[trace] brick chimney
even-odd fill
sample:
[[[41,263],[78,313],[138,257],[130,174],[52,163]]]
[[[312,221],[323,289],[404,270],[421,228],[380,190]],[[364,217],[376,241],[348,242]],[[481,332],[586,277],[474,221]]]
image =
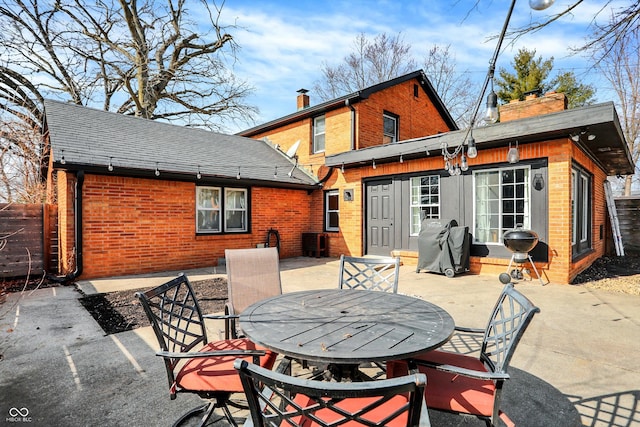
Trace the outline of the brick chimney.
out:
[[[307,94],[308,90],[307,90],[303,88],[296,92],[300,94],[297,97],[297,109],[300,110],[304,109],[309,107],[309,97]]]
[[[565,110],[567,109],[568,101],[566,95],[562,93],[557,93],[553,91],[548,92],[541,97],[539,97],[537,92],[531,92],[527,94],[524,101],[515,100],[499,107],[500,118],[500,122],[505,122],[518,119],[542,115]]]

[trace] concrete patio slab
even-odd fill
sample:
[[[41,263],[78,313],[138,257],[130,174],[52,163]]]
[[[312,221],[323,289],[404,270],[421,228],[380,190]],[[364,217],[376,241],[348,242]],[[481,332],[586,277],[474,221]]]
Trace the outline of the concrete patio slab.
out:
[[[182,395],[173,401],[169,399],[163,363],[155,356],[156,346],[149,327],[107,336],[77,299],[83,295],[73,286],[64,286],[11,295],[0,307],[0,424],[17,425],[27,422],[34,426],[155,426],[170,425],[184,412],[199,403],[198,397]],[[640,366],[636,360],[640,350],[640,297],[592,290],[580,286],[558,285],[524,281],[515,285],[541,309],[524,336],[512,361],[512,379],[505,385],[503,408],[519,426],[640,426]],[[413,266],[401,266],[399,292],[429,300],[446,309],[459,325],[484,327],[491,309],[503,286],[495,276],[462,274],[450,279],[438,274],[416,272]],[[331,258],[296,258],[281,260],[283,292],[337,286],[339,261]],[[103,279],[78,283],[78,288],[90,293],[154,286],[176,276],[176,271],[157,275]],[[484,426],[475,418],[430,411],[432,426]],[[222,268],[186,271],[192,281],[225,274]],[[209,326],[211,337],[216,337],[223,324],[212,322]],[[221,421],[213,425],[227,425]]]

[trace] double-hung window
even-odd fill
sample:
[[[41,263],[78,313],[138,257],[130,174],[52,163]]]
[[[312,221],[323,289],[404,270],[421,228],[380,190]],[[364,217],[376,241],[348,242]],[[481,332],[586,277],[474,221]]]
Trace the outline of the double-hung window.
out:
[[[474,172],[474,243],[502,243],[502,237],[505,231],[515,228],[519,223],[525,228],[530,228],[530,167],[505,168]]]
[[[217,187],[197,187],[196,216],[196,224],[197,232],[221,232],[220,200],[221,188]]]
[[[591,248],[591,242],[592,238],[591,233],[591,194],[592,178],[584,169],[574,166],[571,173],[572,179],[571,197],[572,219],[572,255],[577,256]]]
[[[325,231],[339,231],[339,190],[330,190],[325,192]]]
[[[386,144],[390,143],[394,143],[398,141],[398,117],[390,113],[383,113],[383,143]]]
[[[411,177],[411,194],[410,217],[410,225],[411,235],[418,235],[421,227],[421,223],[423,219],[440,219],[440,178],[437,174],[430,176]]]
[[[325,151],[325,116],[319,116],[314,118],[313,123],[313,153],[319,153]]]
[[[198,186],[196,189],[196,232],[201,233],[242,232],[248,231],[248,212],[247,208],[248,194],[248,190],[241,188],[226,188],[220,187]]]
[[[238,232],[247,231],[247,189],[227,188],[225,191],[225,231],[230,232]]]

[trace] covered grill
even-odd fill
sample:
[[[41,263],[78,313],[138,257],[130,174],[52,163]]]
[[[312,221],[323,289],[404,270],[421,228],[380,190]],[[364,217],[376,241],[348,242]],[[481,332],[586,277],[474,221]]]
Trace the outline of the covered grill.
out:
[[[520,280],[524,278],[523,273],[530,274],[530,271],[523,266],[528,260],[541,282],[542,280],[529,253],[537,244],[539,240],[538,234],[531,230],[524,229],[522,224],[517,224],[515,229],[507,230],[503,235],[503,242],[505,247],[513,253],[506,273],[500,274],[499,278],[502,283],[509,283],[511,279]],[[515,264],[513,269],[510,267]]]
[[[431,272],[444,273],[447,277],[452,278],[458,273],[469,271],[470,237],[467,226],[458,226],[457,221],[451,220],[443,225],[440,220],[423,219],[418,239],[419,258],[416,272],[423,270]]]

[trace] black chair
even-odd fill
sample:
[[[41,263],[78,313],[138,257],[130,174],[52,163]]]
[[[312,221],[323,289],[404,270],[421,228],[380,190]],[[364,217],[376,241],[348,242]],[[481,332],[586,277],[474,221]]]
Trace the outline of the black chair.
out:
[[[178,393],[193,393],[210,402],[186,413],[173,426],[179,425],[191,417],[204,412],[200,425],[205,425],[215,409],[220,407],[231,425],[238,426],[229,409],[229,405],[238,406],[230,400],[232,394],[243,392],[241,381],[232,365],[238,357],[243,357],[267,368],[271,368],[275,362],[276,354],[261,347],[246,339],[223,340],[208,342],[204,319],[193,290],[186,276],[182,275],[151,290],[136,293],[150,321],[161,349],[156,354],[163,358],[169,383],[169,391],[171,399],[175,399]]]
[[[510,378],[507,372],[510,361],[523,334],[535,314],[540,311],[532,302],[519,292],[509,283],[503,289],[490,317],[488,324],[485,330],[479,357],[437,350],[426,353],[411,361],[418,365],[419,371],[427,375],[429,382],[425,389],[425,395],[430,408],[448,411],[475,415],[485,420],[487,425],[496,426],[500,417],[508,426],[515,424],[500,410],[501,396],[504,382]],[[391,378],[407,374],[407,361],[387,361],[387,376]]]
[[[400,258],[385,257],[381,258],[354,257],[341,255],[339,272],[339,289],[355,289],[372,290],[397,293],[400,262]]]
[[[392,379],[363,382],[328,382],[303,379],[268,370],[240,359],[235,362],[234,367],[239,371],[249,406],[252,420],[254,426],[322,427],[349,426],[383,426],[394,427],[419,426],[421,415],[424,421],[428,421],[428,413],[422,413],[424,388],[427,378],[422,374],[415,374]]]

